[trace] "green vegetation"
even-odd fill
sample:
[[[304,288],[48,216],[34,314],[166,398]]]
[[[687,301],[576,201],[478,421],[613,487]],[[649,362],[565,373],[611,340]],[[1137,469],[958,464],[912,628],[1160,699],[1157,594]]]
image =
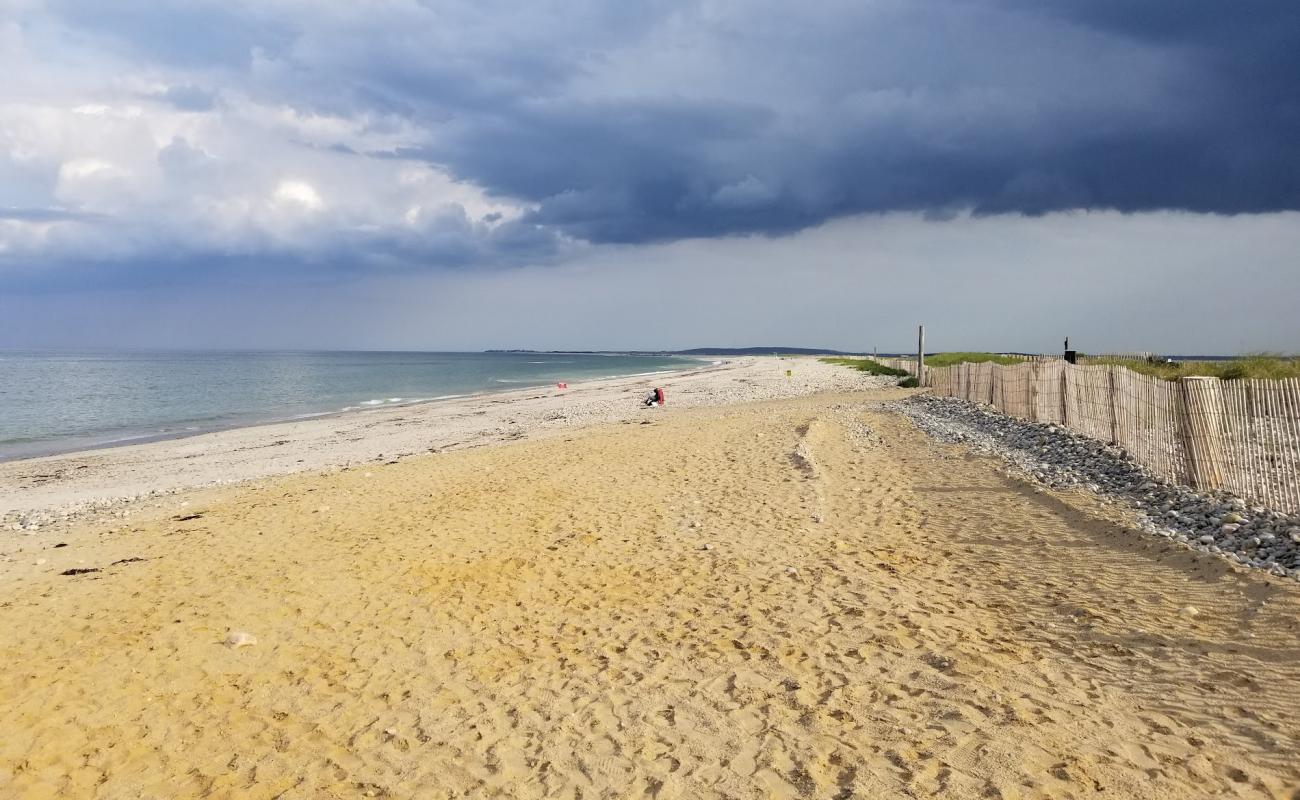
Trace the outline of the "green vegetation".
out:
[[[1134,359],[1090,357],[1080,361],[1089,365],[1112,364],[1125,367],[1135,372],[1170,380],[1193,376],[1206,376],[1227,379],[1253,378],[1274,380],[1300,378],[1300,356],[1266,353],[1257,353],[1222,361],[1188,361],[1172,363]],[[926,355],[926,367],[936,368],[965,363],[991,362],[1006,365],[1026,363],[1022,359],[983,352],[954,352]],[[915,381],[906,371],[890,368],[866,358],[824,357],[820,361],[844,366],[877,375],[895,376]],[[913,385],[906,382],[900,382],[900,386]]]
[[[1224,379],[1256,378],[1263,379],[1277,379],[1300,378],[1300,357],[1277,354],[1260,353],[1247,355],[1226,361],[1188,361],[1172,363],[1151,362],[1116,358],[1089,358],[1086,363],[1091,365],[1102,364],[1112,364],[1122,366],[1139,373],[1171,380],[1192,376],[1206,376]]]
[[[832,357],[824,357],[819,360],[825,363],[839,365],[876,375],[904,377],[910,375],[906,371],[885,366],[870,359],[864,358]]]
[[[822,362],[844,366],[871,374],[896,377],[900,378],[898,385],[905,388],[914,388],[918,386],[918,382],[916,378],[906,371],[889,367],[867,358],[826,357],[820,359]]]
[[[1022,359],[986,352],[949,352],[927,355],[925,359],[926,366],[933,367],[943,367],[963,363],[974,363],[991,362],[1004,365],[1012,365],[1023,363]]]

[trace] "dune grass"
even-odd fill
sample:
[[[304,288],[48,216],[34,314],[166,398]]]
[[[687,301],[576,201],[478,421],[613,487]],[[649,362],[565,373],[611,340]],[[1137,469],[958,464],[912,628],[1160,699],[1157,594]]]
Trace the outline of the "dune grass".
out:
[[[1250,378],[1274,380],[1300,378],[1300,356],[1271,353],[1254,353],[1223,361],[1187,361],[1172,363],[1150,362],[1138,359],[1108,358],[1089,357],[1086,364],[1111,364],[1125,367],[1135,372],[1168,380],[1176,380],[1183,377],[1200,376],[1217,377],[1225,380]],[[1025,362],[1016,358],[985,352],[953,352],[926,355],[926,367],[936,368],[965,363],[991,362],[1004,365],[1017,365]],[[821,361],[845,366],[872,374],[904,377],[908,375],[907,371],[890,368],[866,358],[825,357]]]
[[[831,357],[824,357],[819,360],[825,363],[844,366],[874,375],[904,377],[910,375],[906,371],[889,367],[867,358]]]
[[[1111,364],[1125,367],[1135,372],[1162,378],[1166,380],[1176,380],[1183,377],[1204,376],[1226,379],[1254,378],[1276,380],[1300,377],[1300,357],[1266,353],[1255,353],[1224,361],[1186,361],[1169,364],[1139,360],[1096,358],[1088,359],[1087,364]]]
[[[948,352],[942,353],[928,354],[925,359],[926,366],[933,367],[943,367],[963,363],[975,363],[990,362],[1005,365],[1014,365],[1024,362],[1020,359],[989,352]]]

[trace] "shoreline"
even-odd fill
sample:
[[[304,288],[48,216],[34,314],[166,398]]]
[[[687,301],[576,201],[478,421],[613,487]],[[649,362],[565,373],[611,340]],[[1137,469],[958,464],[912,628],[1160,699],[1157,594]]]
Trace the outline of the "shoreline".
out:
[[[256,479],[405,458],[420,453],[462,449],[515,440],[547,437],[596,423],[625,421],[650,412],[639,402],[647,374],[574,382],[564,391],[548,385],[512,388],[435,401],[342,411],[304,419],[264,423],[157,440],[0,462],[0,530],[35,532],[55,523],[102,511],[188,489],[236,484]],[[754,356],[706,362],[692,369],[655,374],[669,395],[666,410],[800,396],[823,391],[851,391],[882,386],[879,380],[807,357],[790,358]]]
[[[327,418],[347,414],[390,409],[408,408],[432,403],[544,388],[553,385],[550,380],[537,383],[515,384],[503,382],[501,387],[397,402],[367,400],[339,409],[300,413],[285,417],[249,418],[211,426],[191,426],[187,420],[175,424],[188,426],[181,430],[132,435],[90,444],[79,443],[47,452],[28,454],[6,455],[0,452],[0,465],[18,462],[74,455],[109,449],[169,441],[241,429]],[[671,375],[691,373],[724,363],[723,359],[709,360],[703,357],[681,356],[699,362],[698,366],[596,377],[570,383],[575,386],[581,383],[658,375]],[[90,433],[69,440],[79,442],[95,438],[96,434]]]

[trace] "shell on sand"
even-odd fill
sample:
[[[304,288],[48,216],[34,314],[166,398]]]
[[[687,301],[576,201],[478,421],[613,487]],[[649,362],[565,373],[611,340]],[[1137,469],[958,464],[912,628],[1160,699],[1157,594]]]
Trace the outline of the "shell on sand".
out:
[[[257,638],[253,635],[246,632],[238,631],[232,631],[227,636],[224,642],[225,645],[233,649],[257,644]]]

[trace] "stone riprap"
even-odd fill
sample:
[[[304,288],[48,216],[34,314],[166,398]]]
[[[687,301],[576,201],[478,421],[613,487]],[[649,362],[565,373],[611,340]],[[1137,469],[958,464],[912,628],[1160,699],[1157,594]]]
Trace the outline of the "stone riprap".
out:
[[[1300,517],[1260,507],[1230,495],[1201,493],[1154,476],[1130,458],[1124,449],[1078,434],[1057,424],[1029,422],[1004,415],[989,407],[953,398],[918,395],[902,401],[883,403],[884,407],[907,416],[919,428],[940,441],[963,444],[977,452],[1002,458],[1014,473],[1056,489],[1081,488],[1131,508],[1137,515],[1139,527],[1145,532],[1172,540],[1202,552],[1218,555],[1239,564],[1300,580]]]

